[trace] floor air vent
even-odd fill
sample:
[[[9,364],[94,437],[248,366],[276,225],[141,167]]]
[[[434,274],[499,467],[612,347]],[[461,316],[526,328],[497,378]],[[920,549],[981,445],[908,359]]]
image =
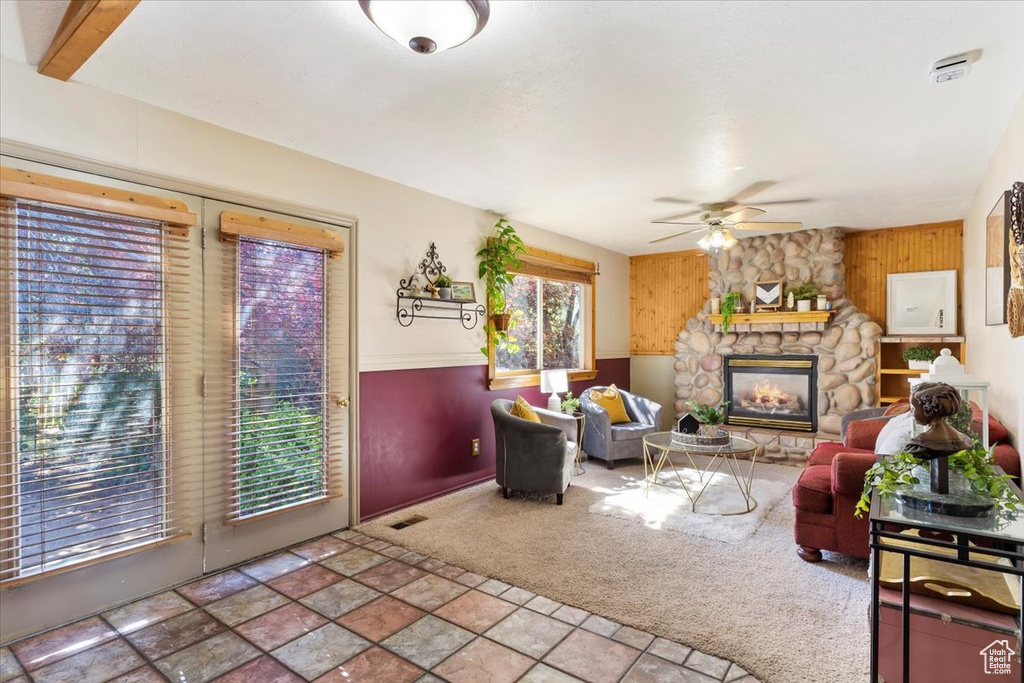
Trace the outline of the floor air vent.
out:
[[[393,529],[400,530],[426,520],[426,517],[419,515],[415,515],[390,526]]]

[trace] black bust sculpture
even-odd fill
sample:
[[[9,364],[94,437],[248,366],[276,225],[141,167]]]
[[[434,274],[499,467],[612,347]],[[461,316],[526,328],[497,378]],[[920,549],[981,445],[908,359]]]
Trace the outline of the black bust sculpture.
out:
[[[910,402],[914,410],[914,419],[918,424],[926,427],[925,431],[909,441],[906,446],[906,452],[918,458],[931,460],[930,473],[932,493],[948,493],[948,456],[973,446],[972,440],[948,424],[946,418],[956,414],[961,406],[961,398],[956,389],[950,385],[938,382],[926,382],[917,385],[911,395]]]

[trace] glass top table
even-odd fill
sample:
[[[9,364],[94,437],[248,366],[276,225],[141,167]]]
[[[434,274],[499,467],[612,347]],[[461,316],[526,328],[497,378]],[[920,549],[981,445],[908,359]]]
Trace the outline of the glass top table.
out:
[[[728,444],[707,446],[685,443],[679,440],[679,434],[669,431],[647,434],[643,438],[645,476],[645,495],[652,485],[660,484],[658,478],[666,465],[670,467],[691,504],[691,511],[696,512],[697,503],[723,465],[727,465],[746,506],[744,510],[732,514],[745,514],[755,510],[758,501],[750,494],[759,447],[755,442],[741,437],[731,436]],[[685,455],[691,468],[696,472],[701,489],[694,495],[683,480],[670,456],[673,452]],[[702,467],[694,460],[694,456],[706,456],[711,460]],[[741,457],[750,462],[745,473],[740,461]]]

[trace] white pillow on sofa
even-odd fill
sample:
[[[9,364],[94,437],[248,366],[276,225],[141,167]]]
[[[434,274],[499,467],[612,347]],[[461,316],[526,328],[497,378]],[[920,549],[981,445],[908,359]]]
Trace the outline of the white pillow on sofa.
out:
[[[900,452],[906,444],[910,437],[914,418],[912,412],[908,412],[896,416],[889,420],[883,427],[876,440],[875,449],[876,454],[889,455]]]

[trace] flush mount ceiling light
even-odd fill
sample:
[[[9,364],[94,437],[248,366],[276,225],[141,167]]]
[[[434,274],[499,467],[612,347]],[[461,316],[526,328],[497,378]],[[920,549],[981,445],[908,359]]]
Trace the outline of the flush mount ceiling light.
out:
[[[489,16],[489,0],[359,0],[359,5],[365,14],[384,34],[415,52],[425,54],[440,52],[463,44],[480,32],[487,23]]]

